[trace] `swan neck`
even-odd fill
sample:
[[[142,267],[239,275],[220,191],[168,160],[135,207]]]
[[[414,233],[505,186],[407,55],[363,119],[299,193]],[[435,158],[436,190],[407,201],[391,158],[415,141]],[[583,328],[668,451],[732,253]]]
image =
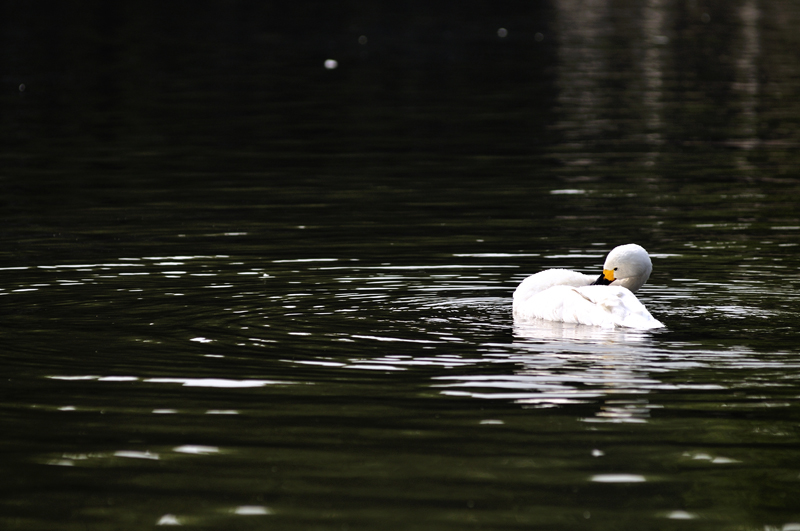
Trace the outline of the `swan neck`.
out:
[[[614,285],[618,285],[626,288],[632,292],[635,292],[643,286],[646,282],[649,276],[650,275],[644,275],[642,276],[629,277],[622,279],[618,279],[617,282],[614,282]]]

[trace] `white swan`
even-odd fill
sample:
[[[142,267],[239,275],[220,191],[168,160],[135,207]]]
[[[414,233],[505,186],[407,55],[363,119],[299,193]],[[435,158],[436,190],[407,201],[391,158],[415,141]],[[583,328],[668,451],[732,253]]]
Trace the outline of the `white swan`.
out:
[[[599,278],[564,269],[552,269],[543,271],[528,277],[520,283],[513,295],[513,318],[520,320],[540,319],[605,327],[625,327],[641,329],[662,328],[663,324],[654,318],[632,292],[638,290],[648,279],[652,270],[652,263],[645,249],[635,243],[615,247],[606,258],[603,272]]]

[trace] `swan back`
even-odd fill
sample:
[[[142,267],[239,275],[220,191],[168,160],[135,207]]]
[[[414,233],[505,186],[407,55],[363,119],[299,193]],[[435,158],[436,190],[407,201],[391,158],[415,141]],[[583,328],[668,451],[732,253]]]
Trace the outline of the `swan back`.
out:
[[[569,270],[563,269],[550,269],[539,272],[528,277],[518,286],[513,295],[514,303],[515,306],[523,303],[536,294],[555,286],[565,286],[576,287],[587,286],[591,284],[593,280],[592,276]]]

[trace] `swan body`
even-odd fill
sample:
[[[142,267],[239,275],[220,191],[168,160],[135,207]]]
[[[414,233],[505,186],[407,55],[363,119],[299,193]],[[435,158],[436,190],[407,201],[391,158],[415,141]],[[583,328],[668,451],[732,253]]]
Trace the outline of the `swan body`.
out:
[[[624,327],[642,329],[660,328],[665,326],[653,317],[633,293],[647,281],[652,271],[652,263],[646,251],[639,245],[630,244],[617,247],[610,252],[605,261],[603,271],[599,278],[581,273],[563,269],[552,269],[543,271],[524,279],[514,292],[513,301],[513,311],[515,319],[524,320],[537,319],[605,327]]]

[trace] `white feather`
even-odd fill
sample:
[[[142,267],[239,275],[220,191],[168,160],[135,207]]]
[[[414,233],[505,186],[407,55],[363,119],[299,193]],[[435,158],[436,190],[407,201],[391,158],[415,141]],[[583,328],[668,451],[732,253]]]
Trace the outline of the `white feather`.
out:
[[[642,329],[659,328],[665,326],[653,317],[632,292],[642,286],[649,277],[652,267],[649,257],[644,249],[634,243],[615,248],[606,259],[604,269],[615,271],[615,280],[609,285],[592,285],[596,277],[564,269],[554,269],[542,271],[523,280],[514,293],[513,311],[515,319],[521,320],[542,319],[553,321],[605,327],[624,327]]]

